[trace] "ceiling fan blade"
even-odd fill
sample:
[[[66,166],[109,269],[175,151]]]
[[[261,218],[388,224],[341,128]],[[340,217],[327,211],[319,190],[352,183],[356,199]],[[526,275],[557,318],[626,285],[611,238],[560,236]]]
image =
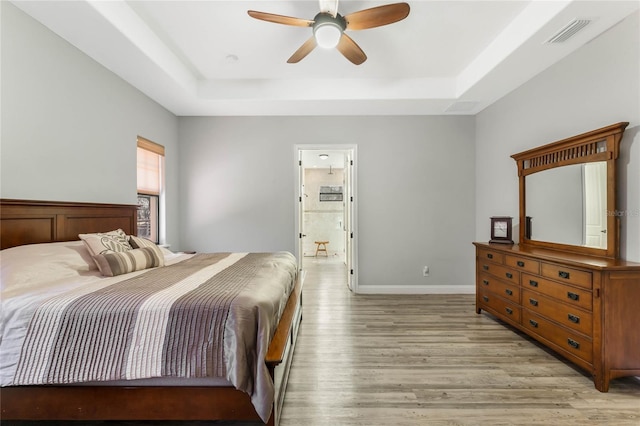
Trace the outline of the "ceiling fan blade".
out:
[[[316,41],[314,36],[312,36],[286,61],[289,63],[297,63],[309,54],[317,45]]]
[[[339,0],[319,0],[319,8],[320,12],[324,12],[329,14],[335,18],[337,14],[338,8],[338,4]]]
[[[363,50],[347,35],[343,33],[337,46],[337,49],[350,61],[355,65],[359,65],[366,61],[367,57]]]
[[[401,20],[407,17],[410,11],[410,6],[406,3],[396,3],[363,10],[349,14],[344,17],[347,23],[346,28],[348,30],[362,30],[381,26],[393,23]]]
[[[281,24],[293,26],[309,27],[313,25],[314,21],[305,19],[280,15],[273,14],[251,10],[250,9],[247,13],[252,17],[259,20]]]

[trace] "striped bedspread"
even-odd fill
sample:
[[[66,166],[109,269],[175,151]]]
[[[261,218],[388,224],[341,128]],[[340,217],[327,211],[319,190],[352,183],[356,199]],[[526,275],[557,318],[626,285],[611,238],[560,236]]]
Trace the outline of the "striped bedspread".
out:
[[[92,292],[72,291],[50,298],[39,305],[30,321],[25,337],[13,385],[52,384],[139,379],[158,377],[220,377],[228,379],[236,388],[250,394],[257,412],[266,421],[269,417],[273,399],[273,385],[264,361],[268,345],[295,281],[297,270],[295,259],[291,253],[232,253],[200,254],[173,265],[155,269]]]

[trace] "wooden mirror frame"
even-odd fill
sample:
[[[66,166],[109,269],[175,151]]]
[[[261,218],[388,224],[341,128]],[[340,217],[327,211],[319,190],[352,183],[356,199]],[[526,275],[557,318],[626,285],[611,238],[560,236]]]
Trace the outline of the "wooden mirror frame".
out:
[[[517,162],[519,182],[519,218],[520,222],[519,237],[519,245],[554,249],[615,259],[619,258],[619,251],[620,221],[618,215],[611,212],[617,212],[617,174],[616,161],[619,155],[619,145],[628,122],[621,122],[615,124],[525,151],[511,156]],[[575,164],[581,164],[606,160],[607,166],[607,245],[605,249],[534,240],[528,238],[526,231],[526,177],[535,173],[554,168]]]

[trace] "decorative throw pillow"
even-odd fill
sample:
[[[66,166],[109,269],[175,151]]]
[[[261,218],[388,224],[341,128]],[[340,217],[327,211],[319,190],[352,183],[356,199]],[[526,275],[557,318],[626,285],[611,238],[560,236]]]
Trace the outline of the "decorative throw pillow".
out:
[[[164,266],[164,259],[158,247],[146,247],[120,252],[110,252],[93,256],[103,276],[115,276],[140,270]]]
[[[139,237],[131,235],[128,238],[129,243],[134,249],[136,248],[151,247],[157,247],[157,245],[153,242],[152,241],[142,237]]]
[[[161,248],[153,242],[145,238],[129,235],[129,242],[133,249],[146,248],[152,248],[161,261],[162,264],[158,266],[164,266],[164,254]]]
[[[165,247],[160,246],[149,240],[145,238],[131,235],[129,238],[129,242],[133,248],[154,247],[158,249],[160,253],[160,256],[164,258],[166,256],[171,256],[176,255]]]
[[[104,233],[79,234],[79,238],[84,242],[92,256],[95,256],[101,254],[113,252],[122,252],[132,250],[132,246],[129,244],[127,236],[121,228],[116,230]]]

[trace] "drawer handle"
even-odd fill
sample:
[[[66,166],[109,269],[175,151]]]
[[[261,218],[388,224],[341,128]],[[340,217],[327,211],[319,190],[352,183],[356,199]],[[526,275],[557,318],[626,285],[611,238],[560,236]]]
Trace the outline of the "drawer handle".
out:
[[[483,281],[484,286],[485,285],[489,285],[489,281],[485,279]]]
[[[538,287],[538,282],[534,280],[530,280],[529,283],[532,287]]]
[[[559,277],[565,279],[569,279],[570,277],[570,273],[568,272],[563,271],[559,271],[558,273]]]
[[[483,296],[483,300],[486,302],[489,302],[489,298],[487,296]]]
[[[513,278],[513,274],[512,274],[508,272],[505,274],[507,278],[511,279]]]
[[[521,261],[517,261],[517,266],[522,267],[526,266],[525,265],[525,262]]]
[[[490,270],[489,269],[489,266],[487,265],[483,265],[483,269],[486,271]]]
[[[576,324],[579,324],[580,322],[580,317],[569,313],[568,315],[568,319],[572,322]]]
[[[505,293],[510,296],[514,295],[513,294],[512,290],[508,289],[505,289]]]
[[[568,338],[567,341],[568,344],[572,347],[576,349],[579,349],[580,347],[580,343],[570,338]]]
[[[512,315],[513,314],[513,310],[510,308],[506,307],[505,310],[509,315]]]
[[[534,306],[538,306],[538,301],[536,299],[530,298],[529,300],[530,304]]]
[[[579,295],[575,293],[571,292],[567,292],[567,297],[574,301],[578,301],[579,299]]]
[[[529,320],[530,326],[531,324],[534,328],[538,328],[538,322],[532,319]]]
[[[487,254],[487,258],[492,259],[493,259],[493,254],[489,253]]]

